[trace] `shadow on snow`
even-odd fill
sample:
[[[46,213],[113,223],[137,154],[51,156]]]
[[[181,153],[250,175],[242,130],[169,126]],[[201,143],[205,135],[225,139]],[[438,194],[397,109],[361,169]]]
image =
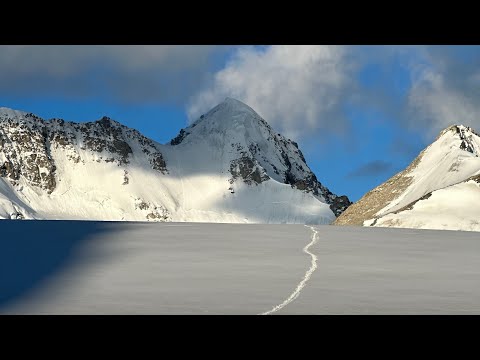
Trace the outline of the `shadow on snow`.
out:
[[[89,241],[97,238],[101,233],[114,231],[118,226],[114,227],[112,223],[104,222],[78,221],[43,221],[27,220],[23,221],[7,220],[0,220],[0,310],[5,306],[26,295],[37,288],[53,276],[84,260],[79,250],[85,247]]]

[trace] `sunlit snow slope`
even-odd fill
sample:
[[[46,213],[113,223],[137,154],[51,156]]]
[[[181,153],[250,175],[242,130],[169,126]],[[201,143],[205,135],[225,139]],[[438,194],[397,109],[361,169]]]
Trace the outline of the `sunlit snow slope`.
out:
[[[132,221],[172,221],[258,223],[301,223],[320,224],[329,223],[349,205],[348,198],[336,196],[319,183],[307,165],[296,143],[274,132],[268,124],[248,106],[236,100],[227,98],[224,102],[205,114],[166,145],[159,144],[107,117],[95,122],[85,123],[73,123],[58,119],[45,121],[32,114],[0,107],[0,218],[125,220]]]
[[[434,229],[469,230],[480,231],[480,137],[473,129],[460,125],[454,125],[442,131],[435,141],[424,150],[420,154],[406,169],[371,191],[341,215],[334,223],[340,225],[349,224]]]

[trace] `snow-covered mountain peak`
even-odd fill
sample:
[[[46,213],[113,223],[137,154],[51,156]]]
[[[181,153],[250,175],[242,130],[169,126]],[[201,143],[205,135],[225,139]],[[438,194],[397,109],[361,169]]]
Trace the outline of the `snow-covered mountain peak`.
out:
[[[183,130],[169,144],[173,146],[178,146],[187,152],[191,151],[191,158],[204,157],[206,153],[212,154],[213,158],[210,166],[217,171],[230,173],[233,192],[235,181],[243,181],[248,184],[260,184],[270,179],[314,195],[321,201],[333,206],[332,211],[337,215],[347,207],[350,203],[347,197],[339,197],[333,194],[319,182],[306,163],[304,156],[300,150],[297,143],[275,132],[271,126],[258,114],[250,107],[243,102],[227,97],[224,101],[203,115],[191,125]],[[199,164],[206,165],[200,160],[190,166],[195,167]],[[204,171],[215,171],[208,169],[204,167]]]
[[[241,115],[241,114],[253,116],[258,118],[259,116],[253,109],[246,104],[239,100],[230,97],[226,97],[224,101],[219,104],[206,113],[205,116],[213,116],[213,114],[218,113],[217,115],[226,116],[231,115],[229,116]]]
[[[201,132],[203,135],[205,132],[214,133],[225,133],[229,131],[236,131],[234,132],[244,131],[248,128],[249,129],[261,128],[264,127],[270,129],[270,127],[263,118],[256,113],[253,109],[241,101],[227,97],[224,101],[199,117],[190,127],[189,127],[192,133],[194,127],[196,132]]]
[[[360,224],[375,226],[400,226],[426,228],[436,228],[465,229],[478,228],[478,222],[466,225],[458,220],[463,217],[470,219],[470,214],[476,214],[475,209],[470,209],[471,199],[479,199],[477,177],[480,173],[480,137],[472,128],[462,125],[452,125],[441,131],[435,141],[424,149],[411,163],[408,167],[366,194],[337,219],[335,223],[342,225]],[[438,202],[429,200],[433,193],[436,200],[439,193],[444,194],[440,211],[444,211],[444,217],[439,223],[435,218],[436,211],[435,206],[440,206]],[[414,209],[421,209],[424,214],[410,210]],[[464,193],[464,186],[473,188]],[[447,199],[447,195],[452,197],[455,193],[455,198]],[[462,208],[463,214],[456,214]],[[462,189],[458,194],[455,189]],[[459,228],[456,223],[462,223]]]
[[[459,149],[470,153],[476,157],[480,156],[480,137],[473,128],[467,126],[461,125],[453,125],[441,131],[434,143],[451,144],[450,150],[454,150]]]
[[[446,134],[448,134],[449,131],[453,133],[453,134],[457,134],[460,132],[467,133],[467,135],[472,134],[477,135],[475,136],[480,136],[474,129],[468,126],[460,124],[454,124],[442,130],[437,138],[437,139]]]
[[[407,205],[413,201],[431,192],[463,181],[467,178],[477,173],[480,169],[480,138],[471,127],[460,125],[453,125],[443,130],[434,142],[421,152],[419,156],[412,163],[409,170],[405,175],[409,180],[410,184],[403,194],[395,201],[393,201],[378,214],[395,211]]]

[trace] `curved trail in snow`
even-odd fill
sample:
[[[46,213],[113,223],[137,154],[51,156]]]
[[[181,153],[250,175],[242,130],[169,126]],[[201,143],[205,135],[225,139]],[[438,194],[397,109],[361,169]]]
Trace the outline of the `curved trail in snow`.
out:
[[[267,315],[271,314],[280,310],[287,305],[297,298],[301,291],[304,287],[317,267],[317,260],[318,260],[317,256],[309,251],[309,248],[316,243],[317,239],[318,232],[313,226],[309,226],[305,225],[305,226],[310,228],[313,232],[312,241],[304,247],[303,251],[311,257],[311,265],[305,274],[303,278],[294,291],[287,299],[280,304],[274,307],[270,310],[266,312],[259,314],[262,315]]]

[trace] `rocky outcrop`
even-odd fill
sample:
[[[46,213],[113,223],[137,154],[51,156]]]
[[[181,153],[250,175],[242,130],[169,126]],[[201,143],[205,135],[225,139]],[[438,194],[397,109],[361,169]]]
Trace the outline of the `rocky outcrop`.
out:
[[[147,202],[140,198],[136,198],[135,201],[135,209],[142,211],[145,215],[145,219],[148,221],[158,221],[163,222],[170,221],[170,215],[168,211],[165,207],[151,203]]]
[[[183,129],[181,129],[179,133],[175,138],[170,141],[170,143],[172,146],[179,145],[185,138],[189,133],[187,132]]]
[[[335,197],[330,205],[330,209],[332,210],[336,217],[340,216],[352,203],[351,202],[348,198],[347,196],[343,195],[344,196],[339,196]]]
[[[264,171],[256,162],[255,160],[245,155],[239,159],[232,161],[230,167],[230,172],[232,175],[230,182],[232,184],[239,178],[243,180],[246,184],[251,185],[257,185],[261,183],[270,179],[270,178]]]
[[[2,146],[0,150],[0,176],[8,179],[12,185],[17,185],[20,178],[22,177],[31,185],[42,189],[49,193],[53,192],[56,186],[55,173],[56,167],[50,153],[50,143],[47,136],[48,131],[44,123],[38,118],[28,114],[23,121],[9,117],[3,118],[0,124],[0,135]]]
[[[479,175],[475,175],[469,178],[467,181],[475,181],[475,182],[480,184],[480,173]]]
[[[19,178],[24,178],[28,184],[43,190],[50,194],[56,189],[56,165],[51,153],[52,149],[63,151],[67,159],[77,164],[85,161],[82,151],[92,154],[99,153],[98,162],[114,162],[121,166],[129,164],[133,152],[131,144],[135,144],[142,149],[152,168],[162,173],[167,173],[167,165],[161,153],[153,142],[135,130],[130,129],[107,117],[103,117],[95,122],[80,123],[66,122],[61,119],[54,119],[45,121],[31,113],[10,112],[0,114],[0,177],[8,179],[13,186],[18,185]]]

